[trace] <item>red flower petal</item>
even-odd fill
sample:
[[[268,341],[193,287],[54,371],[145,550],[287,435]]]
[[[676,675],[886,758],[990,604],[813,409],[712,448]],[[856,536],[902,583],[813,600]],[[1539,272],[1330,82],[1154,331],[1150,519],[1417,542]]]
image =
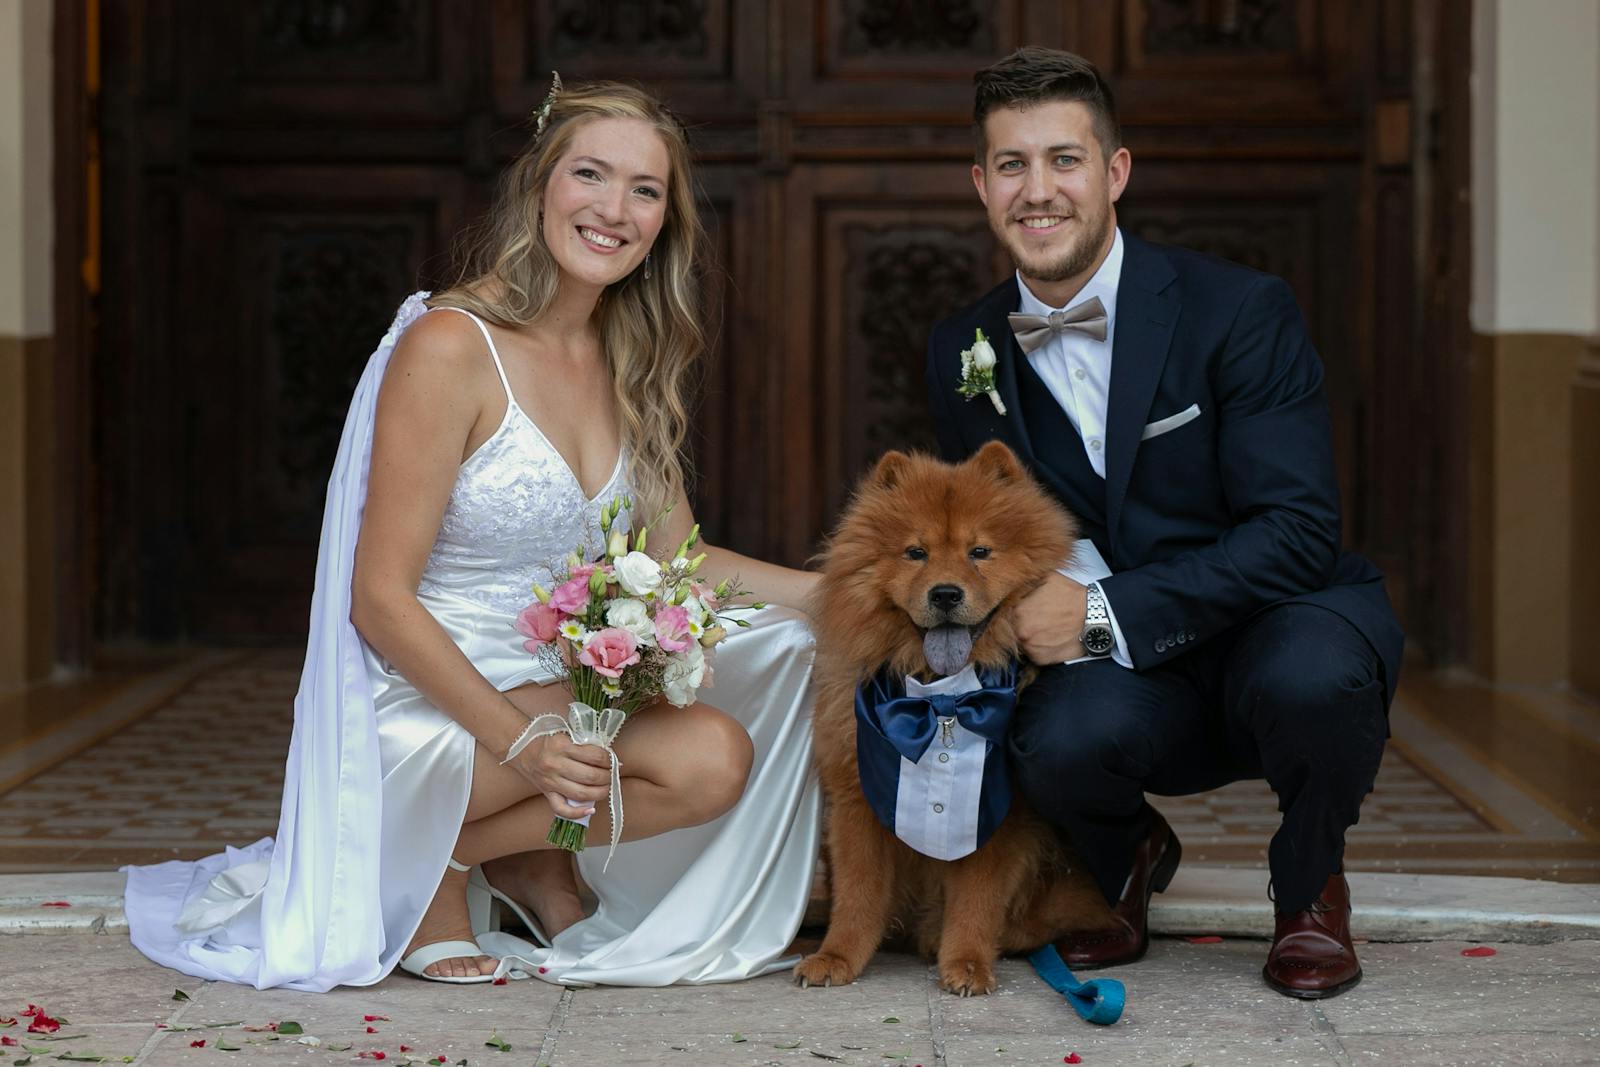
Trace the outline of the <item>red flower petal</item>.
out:
[[[59,1030],[61,1025],[59,1021],[48,1016],[41,1011],[35,1015],[28,1028],[28,1033],[53,1033]]]
[[[376,1021],[391,1021],[387,1015],[374,1014],[363,1015],[363,1020],[368,1023]]]
[[[365,1029],[366,1033],[372,1034],[378,1032],[376,1028],[372,1026],[367,1026]]]
[[[64,901],[52,901],[41,903],[41,907],[63,908],[73,906],[70,902]]]
[[[548,973],[548,968],[544,966],[540,966],[538,970],[540,974]]]
[[[403,1044],[399,1046],[399,1052],[407,1052],[411,1051],[411,1047]]]
[[[0,1046],[9,1046],[14,1047],[20,1044],[16,1039],[8,1036],[0,1035]]]
[[[1063,1062],[1067,1064],[1080,1064],[1082,1061],[1078,1053],[1073,1052],[1063,1058]],[[1219,937],[1217,940],[1221,940]]]
[[[1213,935],[1207,935],[1203,936],[1193,936],[1184,938],[1188,943],[1195,944],[1209,944],[1220,943],[1224,940],[1221,936]]]
[[[14,1026],[18,1020],[14,1017],[0,1017],[0,1028]]]
[[[380,1061],[386,1059],[386,1053],[382,1051],[367,1051],[358,1053],[358,1058],[378,1060]]]
[[[1497,950],[1491,947],[1485,946],[1479,946],[1461,951],[1461,955],[1465,957],[1490,957],[1497,954]]]
[[[492,979],[492,984],[498,986],[507,984],[507,978],[503,976]]]
[[[27,1007],[21,1014],[23,1016],[36,1016],[43,1013],[44,1010],[30,1003]]]
[[[190,1048],[201,1048],[205,1047],[206,1043],[204,1039],[190,1041]]]

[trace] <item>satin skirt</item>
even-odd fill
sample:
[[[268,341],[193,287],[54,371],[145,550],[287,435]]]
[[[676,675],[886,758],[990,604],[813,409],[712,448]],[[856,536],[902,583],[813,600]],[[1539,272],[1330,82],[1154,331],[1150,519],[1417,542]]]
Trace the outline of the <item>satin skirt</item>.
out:
[[[519,971],[562,984],[660,985],[730,981],[781,970],[795,960],[782,958],[803,917],[820,840],[820,794],[811,763],[810,680],[813,642],[802,616],[783,608],[744,613],[751,627],[733,631],[714,656],[715,686],[701,689],[700,699],[736,718],[753,738],[755,757],[746,793],[733,810],[711,823],[621,845],[606,867],[607,842],[597,841],[578,857],[579,871],[600,902],[593,915],[567,929],[547,949],[485,927],[491,909],[474,907],[475,935],[486,953],[528,961]],[[281,950],[307,934],[288,922],[269,930],[261,922],[260,896],[273,866],[291,867],[295,857],[275,857],[272,837],[200,861],[127,868],[126,908],[134,945],[158,963],[204,978],[306,989],[377,982],[395,967],[437,889],[466,812],[476,740],[369,649],[366,667],[373,693],[381,764],[381,825],[378,829],[379,899],[371,901],[369,920],[382,926],[381,950],[369,966],[331,981],[314,973],[281,982],[261,980],[262,945],[277,941],[273,956],[317,956],[315,945],[299,953]],[[424,590],[419,597],[483,675],[500,690],[553,681],[499,618],[487,623],[481,607],[440,590]]]

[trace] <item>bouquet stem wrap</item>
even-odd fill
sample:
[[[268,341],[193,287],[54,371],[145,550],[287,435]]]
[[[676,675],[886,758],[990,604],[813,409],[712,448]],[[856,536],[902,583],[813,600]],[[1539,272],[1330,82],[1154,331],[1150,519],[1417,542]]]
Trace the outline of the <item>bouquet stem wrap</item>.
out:
[[[623,822],[619,760],[612,745],[626,718],[624,711],[610,707],[598,711],[586,703],[575,701],[570,703],[566,719],[550,713],[531,720],[530,727],[507,754],[507,762],[537,738],[565,732],[575,744],[597,746],[607,753],[612,767],[609,799],[612,815],[612,829],[610,846],[603,871],[608,865],[620,840]],[[574,821],[559,816],[552,822],[547,841],[574,853],[584,849],[590,815]]]

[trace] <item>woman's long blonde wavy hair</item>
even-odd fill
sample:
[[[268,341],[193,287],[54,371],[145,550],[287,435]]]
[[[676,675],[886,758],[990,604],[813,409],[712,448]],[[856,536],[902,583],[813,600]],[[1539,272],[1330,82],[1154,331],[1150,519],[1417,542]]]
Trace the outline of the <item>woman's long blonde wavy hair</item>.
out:
[[[683,127],[661,102],[639,88],[614,82],[592,82],[555,91],[545,128],[502,175],[494,208],[460,245],[456,282],[427,301],[432,307],[460,307],[508,329],[535,323],[548,311],[557,293],[561,271],[542,235],[542,199],[553,171],[583,124],[601,118],[631,118],[649,123],[666,145],[670,164],[663,226],[650,252],[650,278],[642,266],[606,289],[596,309],[601,345],[613,385],[634,500],[634,526],[648,522],[684,492],[687,478],[684,449],[696,368],[705,350],[699,277],[706,240],[692,184],[689,146]]]

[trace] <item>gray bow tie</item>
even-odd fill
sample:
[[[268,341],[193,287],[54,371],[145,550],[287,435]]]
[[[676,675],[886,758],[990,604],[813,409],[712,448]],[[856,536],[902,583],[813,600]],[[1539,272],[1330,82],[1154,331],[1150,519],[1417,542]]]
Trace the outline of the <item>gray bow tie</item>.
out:
[[[1042,345],[1053,336],[1064,331],[1076,331],[1103,342],[1107,336],[1107,318],[1103,304],[1097,296],[1064,311],[1053,311],[1047,316],[1016,312],[1008,314],[1008,321],[1024,353],[1030,353]]]

